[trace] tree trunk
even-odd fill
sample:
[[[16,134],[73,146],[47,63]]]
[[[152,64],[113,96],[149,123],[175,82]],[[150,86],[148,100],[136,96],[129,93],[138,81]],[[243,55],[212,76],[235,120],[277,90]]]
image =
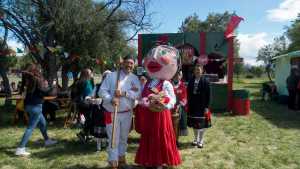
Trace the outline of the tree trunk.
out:
[[[46,77],[50,85],[54,81],[52,80],[57,79],[57,64],[56,57],[48,48],[46,53],[44,57],[45,61],[44,69]],[[55,47],[54,40],[54,35],[53,30],[49,30],[48,34],[47,32],[46,43],[46,48],[51,47]]]
[[[270,82],[272,82],[271,71],[271,67],[269,63],[266,67],[267,76],[268,76]]]
[[[44,68],[46,79],[48,80],[49,84],[52,84],[53,80],[56,79],[57,79],[57,71],[56,58],[52,53],[48,51],[47,53],[46,51],[45,58],[46,63],[44,67]]]
[[[271,72],[269,71],[267,71],[267,74],[270,82],[272,82]]]
[[[10,105],[12,103],[11,100],[9,100],[6,98],[11,97],[12,93],[11,92],[9,80],[7,76],[7,70],[4,68],[0,68],[0,74],[3,80],[4,84],[5,92],[6,96],[5,105]]]

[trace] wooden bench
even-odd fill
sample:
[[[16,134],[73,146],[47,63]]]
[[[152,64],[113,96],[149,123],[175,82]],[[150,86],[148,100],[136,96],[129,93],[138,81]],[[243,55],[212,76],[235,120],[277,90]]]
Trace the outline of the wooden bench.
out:
[[[66,110],[67,114],[64,121],[64,128],[65,128],[69,127],[77,122],[78,116],[78,112],[77,103],[70,101],[68,106]]]

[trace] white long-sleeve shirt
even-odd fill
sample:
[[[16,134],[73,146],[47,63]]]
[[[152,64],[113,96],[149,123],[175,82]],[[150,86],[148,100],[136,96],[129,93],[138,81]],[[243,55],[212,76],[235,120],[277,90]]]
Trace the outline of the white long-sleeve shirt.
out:
[[[120,89],[122,93],[126,91],[126,96],[124,97],[120,97],[120,103],[118,107],[118,112],[126,111],[130,111],[133,107],[134,105],[134,101],[140,97],[141,91],[141,87],[140,82],[137,76],[132,73],[126,74],[121,70],[119,79],[120,81]],[[103,100],[103,106],[107,111],[111,112],[115,111],[111,102],[113,98],[115,93],[117,76],[117,72],[112,72],[105,78],[102,84],[98,93],[99,95]],[[134,87],[138,89],[137,91],[131,89]]]

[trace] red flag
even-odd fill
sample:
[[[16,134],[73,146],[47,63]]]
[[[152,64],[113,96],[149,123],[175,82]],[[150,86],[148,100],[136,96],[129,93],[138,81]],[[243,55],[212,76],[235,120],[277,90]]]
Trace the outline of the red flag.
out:
[[[230,21],[228,24],[226,28],[225,34],[224,34],[227,39],[233,36],[233,33],[236,27],[239,25],[240,21],[244,20],[243,18],[236,15],[232,15],[234,16],[231,16]]]

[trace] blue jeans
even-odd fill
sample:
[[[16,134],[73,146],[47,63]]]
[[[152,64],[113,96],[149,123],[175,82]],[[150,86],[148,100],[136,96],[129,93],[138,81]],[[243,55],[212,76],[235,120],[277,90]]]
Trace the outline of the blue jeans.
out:
[[[25,111],[30,115],[28,127],[26,129],[21,141],[19,145],[19,148],[21,148],[25,147],[29,140],[30,136],[31,136],[34,129],[38,126],[45,140],[49,139],[48,138],[46,125],[46,121],[42,113],[42,104],[37,104],[39,105],[26,105],[25,107]]]

